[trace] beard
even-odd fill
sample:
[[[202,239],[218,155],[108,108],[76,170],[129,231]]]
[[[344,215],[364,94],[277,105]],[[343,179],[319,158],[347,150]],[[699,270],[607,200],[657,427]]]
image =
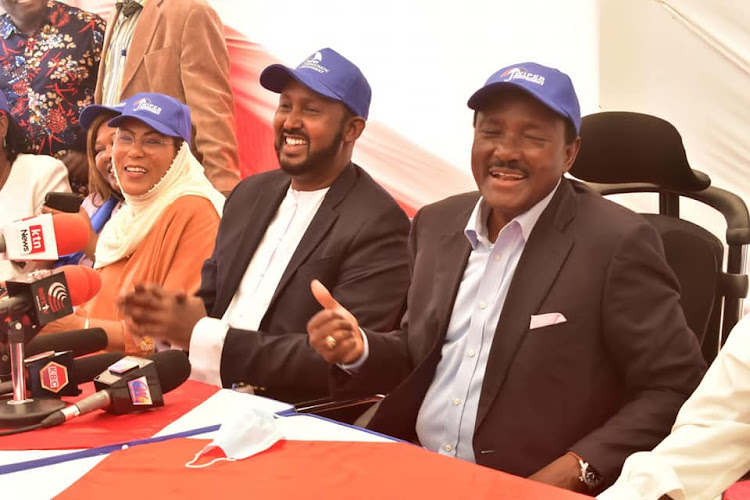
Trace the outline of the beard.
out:
[[[284,130],[275,141],[275,148],[281,169],[290,176],[300,176],[323,170],[328,169],[339,152],[343,139],[344,125],[343,122],[330,144],[317,151],[311,152],[310,149],[309,137],[299,130],[293,131],[285,131],[287,133],[304,137],[308,141],[306,157],[301,161],[292,163],[283,160],[280,153],[283,141]]]

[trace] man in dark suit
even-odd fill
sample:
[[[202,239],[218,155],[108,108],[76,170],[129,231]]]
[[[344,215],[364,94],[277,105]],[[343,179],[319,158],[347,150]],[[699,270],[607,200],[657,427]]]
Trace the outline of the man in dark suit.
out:
[[[467,102],[475,112],[472,170],[480,192],[462,194],[423,208],[414,219],[410,239],[411,280],[407,310],[399,330],[387,334],[360,328],[355,316],[320,284],[313,282],[313,291],[324,309],[307,324],[311,343],[334,368],[335,389],[341,394],[389,392],[369,425],[373,429],[420,443],[429,449],[564,488],[594,493],[615,479],[625,459],[632,451],[650,449],[668,433],[679,407],[696,386],[705,368],[697,341],[687,326],[679,302],[678,282],[665,261],[659,235],[642,217],[601,197],[580,183],[563,177],[573,163],[579,148],[580,110],[571,80],[560,72],[531,62],[498,70]]]
[[[312,278],[329,285],[364,324],[377,329],[396,328],[403,310],[408,281],[407,238],[410,222],[399,206],[365,171],[350,161],[354,144],[364,129],[371,96],[369,84],[355,65],[329,48],[316,52],[295,69],[272,64],[261,73],[261,85],[281,95],[274,119],[275,140],[281,169],[252,176],[241,182],[228,198],[212,255],[204,264],[200,289],[195,297],[172,294],[154,286],[140,285],[121,302],[135,335],[150,336],[190,350],[193,378],[229,387],[238,383],[248,383],[258,393],[293,403],[328,395],[328,366],[308,343],[304,325],[319,308],[309,289]]]

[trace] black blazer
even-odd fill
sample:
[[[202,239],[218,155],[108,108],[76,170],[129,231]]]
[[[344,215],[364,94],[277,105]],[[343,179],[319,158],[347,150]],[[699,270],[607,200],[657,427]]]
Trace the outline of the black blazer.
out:
[[[357,316],[363,326],[387,330],[396,327],[403,311],[408,281],[407,239],[410,221],[391,196],[357,165],[350,164],[333,183],[298,246],[278,285],[257,333],[231,328],[226,337],[221,360],[222,384],[227,387],[240,381],[256,386],[256,392],[281,400],[296,402],[328,395],[328,365],[307,342],[306,323],[321,308],[310,292],[310,282],[314,277],[326,285],[338,301]],[[251,259],[290,185],[290,178],[281,169],[252,176],[242,181],[227,199],[213,254],[203,265],[201,287],[197,294],[202,298],[209,316],[220,319],[231,302]]]
[[[667,435],[682,403],[697,385],[705,370],[697,339],[687,326],[679,302],[678,282],[666,263],[659,235],[644,218],[603,198],[578,182],[564,179],[530,235],[517,267],[497,326],[480,395],[473,445],[477,463],[521,476],[530,475],[571,449],[585,458],[610,482],[615,480],[626,457],[634,451],[651,449]],[[341,394],[393,391],[383,402],[370,425],[373,429],[407,439],[415,439],[415,424],[420,405],[433,377],[459,285],[471,249],[463,230],[480,194],[468,192],[424,208],[415,218],[410,239],[410,256],[413,269],[407,310],[399,331],[388,334],[367,331],[371,355],[355,378],[334,369],[336,385]],[[561,312],[568,321],[530,330],[531,315]]]

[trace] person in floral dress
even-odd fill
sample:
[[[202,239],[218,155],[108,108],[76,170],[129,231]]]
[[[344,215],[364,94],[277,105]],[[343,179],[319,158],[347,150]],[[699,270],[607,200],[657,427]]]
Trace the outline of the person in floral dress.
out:
[[[0,18],[0,86],[10,105],[12,115],[31,140],[33,153],[54,156],[66,164],[73,189],[85,193],[88,173],[88,165],[85,153],[85,133],[78,124],[78,116],[82,108],[93,103],[95,85],[106,23],[97,15],[51,0],[0,0],[0,6],[6,11]]]

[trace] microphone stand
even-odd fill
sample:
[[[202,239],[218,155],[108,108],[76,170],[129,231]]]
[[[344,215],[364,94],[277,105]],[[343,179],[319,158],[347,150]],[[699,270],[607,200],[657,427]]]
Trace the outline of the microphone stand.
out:
[[[0,405],[0,427],[22,427],[36,424],[52,413],[66,407],[65,403],[56,399],[38,399],[26,398],[26,387],[24,369],[24,343],[25,337],[23,324],[19,321],[14,319],[9,322],[8,341],[13,390],[13,399],[4,401]]]

